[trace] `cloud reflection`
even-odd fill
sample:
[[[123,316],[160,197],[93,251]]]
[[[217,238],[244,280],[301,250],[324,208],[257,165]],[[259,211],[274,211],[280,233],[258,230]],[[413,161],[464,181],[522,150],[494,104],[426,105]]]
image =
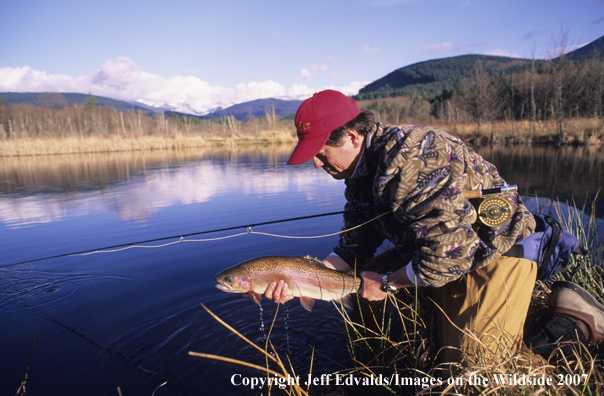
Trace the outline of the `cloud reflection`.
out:
[[[24,190],[40,189],[34,194],[21,193],[0,195],[0,221],[13,229],[41,223],[55,222],[74,216],[88,215],[95,213],[108,213],[122,220],[146,220],[160,210],[174,205],[202,203],[221,197],[232,197],[237,194],[263,196],[292,192],[300,193],[310,199],[314,199],[320,189],[332,188],[339,191],[333,196],[341,196],[342,185],[318,171],[309,167],[289,167],[266,163],[244,164],[203,159],[150,169],[138,170],[129,169],[127,177],[119,171],[102,184],[97,180],[77,181],[81,188],[73,189],[73,183],[68,183],[72,191],[64,191],[54,177],[52,182],[56,184],[48,186],[49,180],[42,181],[40,186],[27,185]],[[107,168],[116,168],[114,162]]]

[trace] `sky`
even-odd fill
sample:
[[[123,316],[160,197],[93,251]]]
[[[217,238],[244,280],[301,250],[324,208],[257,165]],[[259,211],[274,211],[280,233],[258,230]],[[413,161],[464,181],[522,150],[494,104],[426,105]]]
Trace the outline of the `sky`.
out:
[[[399,68],[423,61],[467,54],[485,54],[527,58],[547,58],[563,43],[569,51],[604,36],[604,0],[220,0],[174,0],[168,1],[140,0],[2,0],[0,4],[0,92],[76,92],[165,107],[201,115],[216,108],[261,98],[304,99],[323,89],[337,89],[349,95],[357,94],[360,88]]]

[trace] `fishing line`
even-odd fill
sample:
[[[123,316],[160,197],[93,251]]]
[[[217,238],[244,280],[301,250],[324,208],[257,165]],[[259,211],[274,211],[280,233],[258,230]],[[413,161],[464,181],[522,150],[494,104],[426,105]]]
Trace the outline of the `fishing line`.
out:
[[[252,231],[253,227],[288,222],[342,214],[345,212],[343,211],[292,218],[225,228],[191,233],[181,235],[158,238],[141,241],[98,248],[62,254],[24,261],[1,265],[0,269],[23,264],[48,260],[57,258],[73,256],[82,256],[100,253],[110,253],[117,252],[134,248],[158,248],[184,242],[202,242],[222,240],[249,234],[254,234],[275,237],[293,239],[311,239],[322,238],[342,234],[363,226],[389,213],[385,212],[357,226],[348,229],[333,233],[315,236],[291,236]],[[247,232],[230,235],[222,237],[202,239],[185,239],[185,237],[233,230],[247,227]],[[142,244],[160,241],[179,238],[178,240],[158,245],[142,245]]]
[[[114,349],[108,346],[102,344],[87,336],[38,308],[33,306],[30,306],[22,302],[15,302],[12,303],[25,309],[27,313],[33,316],[38,317],[61,327],[100,350],[122,359],[127,364],[133,368],[159,378],[166,381],[171,381],[173,380],[157,372],[149,370],[141,366],[139,363],[141,359],[134,355],[128,355],[122,351]]]
[[[332,212],[298,217],[244,225],[204,231],[184,234],[140,241],[109,246],[50,256],[41,258],[1,265],[0,268],[4,268],[23,264],[70,256],[78,255],[82,255],[99,252],[111,249],[118,249],[128,247],[157,247],[155,246],[137,246],[141,244],[161,241],[178,238],[180,240],[158,246],[158,247],[170,245],[184,241],[184,237],[220,232],[234,230],[248,227],[248,231],[252,227],[309,219],[335,215],[344,213],[342,210],[337,212]],[[208,241],[213,240],[224,239],[233,237],[234,236],[221,237],[223,238],[208,239]],[[247,233],[240,233],[242,235]]]

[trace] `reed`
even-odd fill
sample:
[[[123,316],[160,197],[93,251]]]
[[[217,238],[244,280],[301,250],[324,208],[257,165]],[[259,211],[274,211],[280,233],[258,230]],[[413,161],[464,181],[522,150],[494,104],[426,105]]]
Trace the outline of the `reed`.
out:
[[[418,303],[423,297],[416,292],[412,295],[390,296],[388,300],[363,307],[359,306],[360,317],[353,317],[340,306],[339,311],[343,319],[343,327],[353,364],[331,375],[354,376],[361,379],[374,378],[372,386],[362,386],[362,394],[397,394],[440,395],[444,394],[501,395],[597,395],[604,386],[604,362],[602,358],[602,347],[597,345],[588,347],[578,343],[574,343],[574,355],[563,355],[560,350],[566,345],[560,344],[547,360],[526,349],[516,351],[508,350],[496,356],[479,353],[469,357],[464,365],[436,364],[439,352],[432,341],[433,323],[422,322],[424,304]],[[557,280],[569,280],[579,284],[594,295],[599,301],[604,302],[604,279],[602,267],[604,260],[603,236],[598,235],[598,226],[602,219],[598,219],[593,211],[584,219],[585,212],[573,205],[565,212],[558,203],[558,216],[564,227],[580,239],[582,246],[587,247],[591,253],[584,257],[573,257],[568,270],[559,274],[550,282],[538,282],[533,293],[533,305],[538,308],[545,305],[553,282]],[[340,395],[359,394],[359,388],[332,385],[326,394]],[[193,355],[213,359],[226,360],[220,357],[194,353]],[[269,369],[268,364],[266,368],[255,367],[273,375],[278,375]],[[287,394],[305,394],[294,389],[290,389]],[[228,360],[235,364],[248,365],[243,362]],[[266,347],[261,353],[269,353]],[[305,391],[314,394],[312,388]]]
[[[286,130],[264,132],[260,137],[253,137],[242,135],[224,138],[218,137],[209,139],[201,136],[175,134],[174,136],[150,136],[128,137],[115,136],[101,137],[34,137],[0,140],[0,157],[12,157],[38,155],[67,154],[79,154],[140,151],[163,151],[205,147],[230,147],[253,144],[259,145],[295,143],[295,139]]]
[[[166,118],[161,114],[151,117],[140,112],[122,113],[113,108],[104,107],[88,108],[83,105],[72,105],[61,108],[48,108],[25,104],[0,106],[0,145],[0,156],[10,156],[130,151],[143,150],[173,150],[183,148],[223,145],[232,147],[236,145],[293,143],[297,141],[293,123],[289,117],[277,118],[273,112],[267,111],[265,116],[237,121],[232,115],[213,120],[200,120],[196,118],[174,116]],[[600,117],[574,117],[561,120],[543,118],[534,122],[527,120],[501,120],[484,123],[480,128],[467,117],[459,115],[436,118],[430,113],[430,103],[418,97],[383,98],[383,105],[376,105],[372,102],[360,101],[359,106],[373,111],[377,119],[387,125],[408,124],[429,125],[438,127],[473,144],[566,144],[599,145],[604,144],[604,120]]]
[[[266,362],[266,367],[260,366],[243,361],[214,355],[190,351],[189,355],[197,357],[205,358],[227,362],[242,366],[256,369],[265,372],[267,376],[268,383],[267,390],[269,396],[273,388],[281,389],[291,396],[295,395],[306,396],[310,394],[296,381],[291,381],[292,378],[296,378],[295,369],[290,365],[288,370],[274,347],[270,341],[270,335],[278,313],[278,308],[277,310],[266,340],[264,349],[259,347],[232,327],[223,321],[204,305],[200,305],[217,321],[244,341],[249,344],[265,356]],[[277,369],[272,369],[269,364],[269,361],[277,365]],[[269,344],[271,348],[269,352]],[[275,380],[270,381],[271,378]]]

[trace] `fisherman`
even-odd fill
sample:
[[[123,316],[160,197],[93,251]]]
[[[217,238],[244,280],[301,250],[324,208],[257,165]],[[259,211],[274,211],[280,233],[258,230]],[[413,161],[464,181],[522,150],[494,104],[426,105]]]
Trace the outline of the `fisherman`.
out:
[[[463,197],[463,192],[506,186],[496,168],[457,138],[437,128],[405,125],[387,127],[374,120],[373,112],[360,110],[354,100],[333,89],[316,93],[303,102],[296,113],[295,124],[299,141],[287,163],[293,165],[311,160],[335,179],[344,180],[346,185],[345,197],[344,230],[370,223],[341,234],[339,242],[332,253],[322,261],[325,266],[341,271],[355,270],[363,280],[358,295],[370,301],[384,300],[390,294],[409,287],[428,288],[436,309],[439,347],[442,362],[462,362],[468,356],[486,352],[495,355],[514,352],[519,346],[538,270],[536,262],[506,254],[514,244],[534,232],[536,222],[517,193],[512,194],[513,214],[506,224],[493,228],[476,226],[477,213],[473,205]],[[579,293],[571,296],[567,293],[563,296],[572,308],[565,311],[575,327],[587,331],[596,340],[602,339],[604,330],[604,310]],[[287,283],[281,281],[268,285],[264,296],[282,304],[290,299]],[[393,246],[374,257],[375,252],[387,238]],[[395,264],[393,269],[385,274],[374,271],[385,263]],[[595,319],[586,325],[584,311],[589,311]]]

